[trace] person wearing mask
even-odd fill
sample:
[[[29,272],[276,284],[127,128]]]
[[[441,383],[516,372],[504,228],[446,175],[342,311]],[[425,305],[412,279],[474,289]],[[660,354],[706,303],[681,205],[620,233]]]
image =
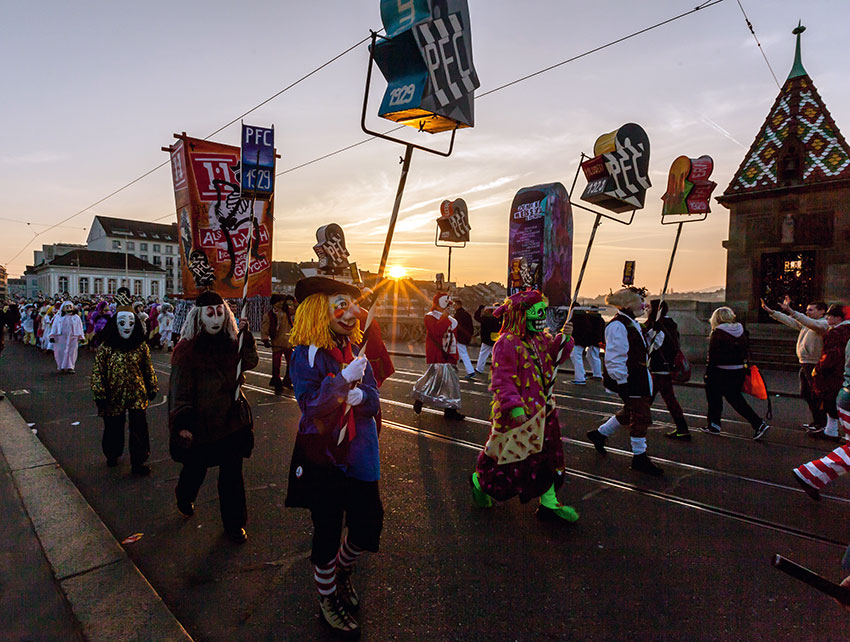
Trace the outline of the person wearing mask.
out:
[[[676,397],[673,385],[673,373],[675,365],[676,356],[680,349],[680,340],[677,323],[667,315],[668,309],[667,302],[655,299],[650,302],[650,310],[646,325],[647,331],[653,331],[657,333],[663,333],[664,338],[660,346],[651,352],[649,365],[653,381],[653,401],[656,394],[660,393],[671,415],[676,428],[664,434],[667,438],[683,441],[690,441],[691,437],[683,411]]]
[[[462,420],[466,417],[459,412],[461,405],[460,383],[454,366],[458,359],[455,334],[457,322],[450,314],[451,298],[447,293],[437,292],[433,298],[431,311],[425,315],[424,322],[426,330],[426,362],[428,366],[425,372],[413,386],[412,395],[414,400],[413,409],[418,415],[424,405],[443,410],[446,420]]]
[[[74,374],[78,351],[78,344],[84,338],[82,322],[71,301],[65,301],[61,306],[61,313],[52,321],[49,339],[54,351],[54,356],[57,366],[57,370],[61,373]]]
[[[357,312],[360,293],[353,285],[319,276],[302,279],[296,285],[296,296],[299,301],[290,338],[294,346],[291,373],[295,396],[302,414],[291,459],[285,506],[310,509],[313,527],[311,561],[322,620],[339,636],[358,637],[361,629],[354,615],[362,602],[351,581],[356,563],[366,551],[378,553],[384,515],[380,494],[380,451],[375,417],[380,410],[380,396],[369,360],[356,349],[363,339]]]
[[[458,300],[455,304],[454,317],[457,322],[456,334],[458,355],[466,370],[466,378],[471,381],[475,379],[475,371],[468,353],[468,348],[474,334],[474,328],[472,316],[464,309],[462,301]]]
[[[481,305],[474,314],[474,318],[480,325],[481,344],[475,368],[476,372],[481,374],[486,375],[486,369],[487,361],[491,354],[495,342],[498,338],[501,325],[500,321],[494,317],[493,312],[499,306],[495,305],[488,307]]]
[[[240,544],[246,541],[247,508],[243,472],[243,459],[250,456],[253,446],[253,433],[246,428],[240,410],[240,404],[247,404],[243,393],[236,402],[236,390],[244,379],[244,372],[256,367],[259,361],[253,336],[245,319],[238,328],[233,313],[218,293],[209,290],[199,295],[182,328],[181,338],[173,352],[168,401],[171,438],[170,447],[172,458],[183,465],[175,491],[178,510],[186,517],[194,515],[194,502],[210,466],[219,468],[218,489],[221,517],[225,534],[232,542]],[[241,359],[241,374],[237,380],[237,368]],[[239,347],[239,334],[243,336],[241,353]]]
[[[292,351],[289,338],[292,327],[292,318],[288,300],[293,297],[275,293],[271,297],[271,308],[263,317],[261,328],[261,335],[264,346],[272,349],[272,374],[268,385],[273,388],[276,394],[281,394],[284,387],[292,388],[289,372]],[[281,380],[281,365],[284,355],[287,363],[286,374]]]
[[[829,328],[826,316],[827,306],[825,302],[819,301],[812,302],[807,305],[805,314],[792,309],[790,299],[787,295],[780,306],[784,312],[780,312],[769,308],[762,299],[761,306],[773,319],[786,326],[798,331],[796,350],[797,357],[800,364],[799,377],[800,395],[807,402],[813,423],[804,425],[804,428],[817,432],[816,437],[823,436],[827,420],[822,401],[814,392],[812,371],[819,360],[823,351],[823,338]]]
[[[663,470],[652,462],[647,453],[646,435],[652,422],[650,406],[653,395],[652,377],[647,364],[649,352],[663,342],[663,332],[646,336],[635,317],[643,312],[646,290],[642,288],[627,287],[607,295],[604,301],[617,309],[617,314],[607,325],[605,331],[606,352],[604,361],[603,380],[605,387],[619,395],[623,403],[622,409],[596,429],[587,433],[588,438],[600,454],[607,455],[605,447],[608,438],[621,428],[628,428],[633,456],[631,469],[654,476],[663,476]]]
[[[742,390],[745,377],[748,351],[748,335],[742,324],[737,322],[734,311],[726,306],[715,309],[710,319],[711,330],[705,377],[705,390],[708,407],[706,425],[701,429],[705,432],[720,433],[724,399],[753,427],[753,440],[760,440],[770,427],[751,407],[743,397]]]

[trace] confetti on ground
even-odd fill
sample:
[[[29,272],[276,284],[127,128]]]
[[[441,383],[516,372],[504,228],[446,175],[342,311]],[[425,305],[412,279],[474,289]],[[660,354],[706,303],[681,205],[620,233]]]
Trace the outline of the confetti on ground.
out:
[[[32,427],[31,428],[35,426],[35,423],[27,423],[28,427]]]
[[[78,421],[76,421],[71,423],[72,426],[76,426],[80,425],[80,422]]]
[[[136,533],[129,536],[123,540],[122,540],[121,544],[130,544],[139,541],[143,537],[143,533]]]
[[[38,432],[36,428],[31,428],[31,432],[34,434],[38,434],[36,433]]]

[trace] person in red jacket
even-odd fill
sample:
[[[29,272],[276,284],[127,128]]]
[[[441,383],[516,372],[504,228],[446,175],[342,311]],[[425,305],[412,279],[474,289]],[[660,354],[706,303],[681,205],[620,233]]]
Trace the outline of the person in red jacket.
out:
[[[412,393],[414,410],[418,415],[424,405],[443,409],[446,419],[461,420],[465,418],[459,411],[461,405],[460,382],[454,366],[458,360],[456,336],[457,321],[448,313],[452,302],[448,293],[438,292],[433,298],[431,311],[425,315],[424,321],[426,329],[426,360],[428,367],[426,371],[414,385]]]

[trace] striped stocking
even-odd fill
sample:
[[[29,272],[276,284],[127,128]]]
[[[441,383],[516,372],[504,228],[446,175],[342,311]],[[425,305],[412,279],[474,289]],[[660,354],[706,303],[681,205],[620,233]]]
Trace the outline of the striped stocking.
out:
[[[332,594],[336,591],[336,563],[334,558],[327,566],[319,566],[314,564],[314,581],[320,597],[325,597]]]
[[[348,534],[346,533],[337,555],[336,559],[336,563],[342,570],[348,570],[354,565],[357,560],[365,551],[355,546],[349,542]]]

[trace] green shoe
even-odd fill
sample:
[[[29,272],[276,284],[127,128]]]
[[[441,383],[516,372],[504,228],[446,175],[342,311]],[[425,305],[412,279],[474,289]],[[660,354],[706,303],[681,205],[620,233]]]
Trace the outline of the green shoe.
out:
[[[478,477],[476,471],[469,476],[469,482],[472,489],[472,495],[474,503],[480,508],[491,508],[493,505],[493,499],[482,490],[478,481]]]
[[[568,522],[576,522],[579,518],[579,514],[572,507],[564,505],[560,505],[555,508],[551,508],[540,504],[536,512],[536,517],[542,521],[554,521],[560,519],[562,519]]]

